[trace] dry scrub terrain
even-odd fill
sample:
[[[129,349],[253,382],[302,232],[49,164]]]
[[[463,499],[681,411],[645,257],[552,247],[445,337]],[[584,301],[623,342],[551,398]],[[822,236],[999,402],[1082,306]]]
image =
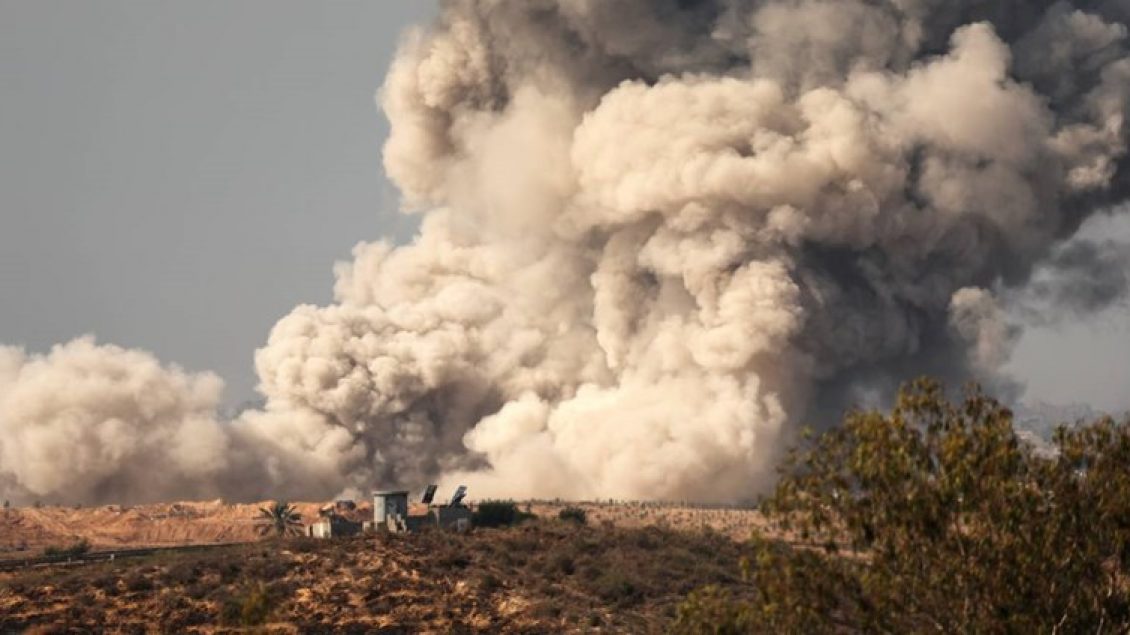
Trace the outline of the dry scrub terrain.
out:
[[[585,510],[590,523],[611,523],[618,527],[644,527],[653,526],[678,530],[700,531],[708,529],[722,533],[738,541],[746,541],[754,530],[765,532],[771,531],[763,516],[756,510],[747,508],[698,506],[682,503],[672,503],[648,501],[621,501],[572,503],[559,501],[532,501],[521,505],[539,517],[556,518],[559,511],[565,507],[578,507]]]
[[[741,544],[714,530],[681,531],[656,527],[622,528],[599,522],[585,526],[543,518],[505,529],[478,529],[467,535],[433,532],[410,535],[379,535],[322,542],[303,538],[217,548],[197,553],[165,553],[142,559],[63,569],[26,571],[0,579],[0,631],[75,632],[104,625],[120,632],[225,632],[254,626],[272,632],[480,632],[525,633],[569,631],[646,633],[664,630],[686,592],[710,583],[739,589]]]
[[[21,558],[38,553],[48,546],[59,547],[85,540],[95,549],[188,545],[253,541],[257,539],[256,525],[259,509],[268,503],[239,505],[213,502],[184,502],[127,507],[117,505],[83,508],[49,506],[17,508],[0,511],[0,559]],[[761,516],[752,510],[699,508],[673,504],[632,502],[596,503],[576,503],[588,512],[590,523],[599,524],[606,520],[622,527],[656,526],[677,529],[700,530],[708,527],[740,540],[747,538],[753,529],[761,526]],[[566,502],[534,501],[524,505],[540,517],[554,518]],[[317,518],[319,503],[297,503],[297,507],[305,523]],[[359,511],[363,514],[371,509],[366,503]]]
[[[256,525],[260,507],[268,504],[226,504],[221,501],[206,502],[184,502],[135,506],[114,505],[84,508],[60,507],[55,506],[15,508],[0,512],[0,559],[30,556],[49,546],[62,546],[85,540],[95,549],[112,549],[136,547],[156,547],[255,541],[258,537]],[[318,503],[300,503],[295,506],[307,522],[317,518]]]

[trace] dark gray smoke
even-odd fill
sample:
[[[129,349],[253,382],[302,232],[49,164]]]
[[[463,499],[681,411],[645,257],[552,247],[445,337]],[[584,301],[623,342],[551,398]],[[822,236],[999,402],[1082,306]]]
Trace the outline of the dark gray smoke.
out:
[[[1087,314],[1101,311],[1125,301],[1130,285],[1130,245],[1114,240],[1093,241],[1086,239],[1074,239],[1057,248],[1037,269],[1025,292],[1026,299],[1036,305],[1036,311],[1048,311],[1053,319],[1063,309],[1075,314]]]
[[[954,381],[975,378],[1007,390],[1011,382],[998,374],[1018,335],[998,300],[1024,293],[1089,312],[1123,293],[1126,273],[1116,247],[1070,241],[1087,217],[1126,198],[1126,116],[1130,85],[1126,2],[835,1],[451,0],[434,27],[408,35],[379,98],[393,126],[384,160],[409,209],[423,214],[420,233],[412,245],[362,244],[339,270],[334,306],[300,307],[278,323],[256,360],[266,405],[225,427],[231,450],[202,480],[242,496],[250,483],[304,495],[382,484],[416,484],[435,477],[469,483],[482,495],[741,498],[768,481],[775,452],[795,425],[886,394],[900,380],[925,371]],[[0,461],[14,487],[44,492],[26,466]],[[1086,277],[1090,287],[1046,281],[1039,271],[1054,271],[1056,280]],[[0,414],[0,427],[37,426],[33,418],[14,423]]]

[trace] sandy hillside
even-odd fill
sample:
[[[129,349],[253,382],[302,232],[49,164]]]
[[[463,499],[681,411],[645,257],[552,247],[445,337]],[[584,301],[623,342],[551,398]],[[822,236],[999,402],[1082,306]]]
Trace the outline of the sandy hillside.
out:
[[[41,551],[46,546],[64,546],[85,538],[95,549],[220,543],[249,541],[257,539],[256,526],[259,508],[267,504],[227,504],[221,501],[187,502],[134,506],[105,506],[84,508],[50,507],[8,509],[0,513],[0,558],[21,553]],[[320,503],[296,503],[304,521],[309,522],[316,518]]]
[[[15,508],[0,512],[0,558],[15,557],[41,551],[48,546],[65,546],[84,539],[97,549],[222,543],[252,541],[258,538],[256,527],[259,508],[269,503],[245,504],[228,504],[221,501],[183,502],[135,506],[106,506],[82,508],[63,507]],[[600,503],[574,503],[536,501],[519,504],[540,517],[554,518],[564,506],[575,505],[585,509],[591,523],[610,523],[620,527],[660,526],[678,530],[698,530],[709,527],[738,540],[747,539],[752,529],[762,525],[762,517],[752,510],[699,508],[669,504],[636,502]],[[309,523],[318,517],[318,509],[325,503],[295,503],[304,521]],[[372,507],[363,503],[356,512],[359,517],[368,517]],[[424,512],[420,505],[413,505],[413,513]]]

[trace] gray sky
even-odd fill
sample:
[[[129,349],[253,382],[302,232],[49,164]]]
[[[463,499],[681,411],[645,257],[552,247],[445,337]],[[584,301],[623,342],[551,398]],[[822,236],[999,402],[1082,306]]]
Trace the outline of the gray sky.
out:
[[[64,1],[0,0],[0,341],[39,350],[89,332],[103,342],[143,348],[193,370],[213,369],[227,379],[229,404],[253,397],[252,355],[276,320],[300,302],[324,303],[332,299],[332,262],[348,257],[354,243],[388,234],[402,239],[412,233],[413,221],[396,213],[396,195],[382,175],[379,151],[388,127],[373,101],[403,27],[436,11],[431,1],[137,0]]]
[[[372,100],[403,28],[435,12],[433,1],[185,0],[102,0],[98,1],[0,0],[0,341],[39,350],[89,332],[104,342],[143,348],[192,370],[214,370],[227,380],[229,405],[253,398],[252,355],[275,321],[299,302],[325,303],[331,299],[333,261],[346,258],[355,242],[388,236],[404,241],[414,224],[396,213],[396,194],[381,174],[380,147],[387,129]],[[1010,369],[1029,384],[1029,398],[1061,403],[1076,401],[1107,409],[1130,409],[1130,311],[1121,305],[1092,319],[1032,330],[1023,339]],[[1130,223],[1100,229],[1130,239]]]
[[[1042,401],[1055,404],[1083,403],[1107,412],[1118,413],[1130,410],[1130,307],[1124,297],[1121,302],[1097,314],[1080,318],[1066,317],[1048,325],[1027,328],[1007,369],[1027,383],[1027,392],[1023,400],[1031,402]],[[1130,210],[1121,210],[1117,216],[1095,216],[1084,225],[1079,235],[1092,240],[1100,241],[1109,239],[1130,243]]]

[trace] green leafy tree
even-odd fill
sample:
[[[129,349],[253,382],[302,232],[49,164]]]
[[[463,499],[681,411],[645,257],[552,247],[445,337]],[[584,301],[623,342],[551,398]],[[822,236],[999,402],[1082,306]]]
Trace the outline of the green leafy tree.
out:
[[[300,515],[293,506],[284,501],[277,501],[267,507],[260,508],[259,525],[259,533],[263,536],[273,535],[280,536],[295,536],[303,534],[303,527]]]
[[[1127,632],[1130,622],[1130,426],[1107,419],[1055,432],[1056,456],[1039,455],[1016,437],[1010,411],[972,387],[960,403],[948,402],[938,382],[920,380],[903,389],[892,412],[853,412],[841,425],[794,450],[784,462],[778,488],[761,506],[779,538],[754,537],[751,558],[742,565],[750,588],[741,598],[712,587],[692,594],[681,607],[673,630],[686,633],[802,632]]]

